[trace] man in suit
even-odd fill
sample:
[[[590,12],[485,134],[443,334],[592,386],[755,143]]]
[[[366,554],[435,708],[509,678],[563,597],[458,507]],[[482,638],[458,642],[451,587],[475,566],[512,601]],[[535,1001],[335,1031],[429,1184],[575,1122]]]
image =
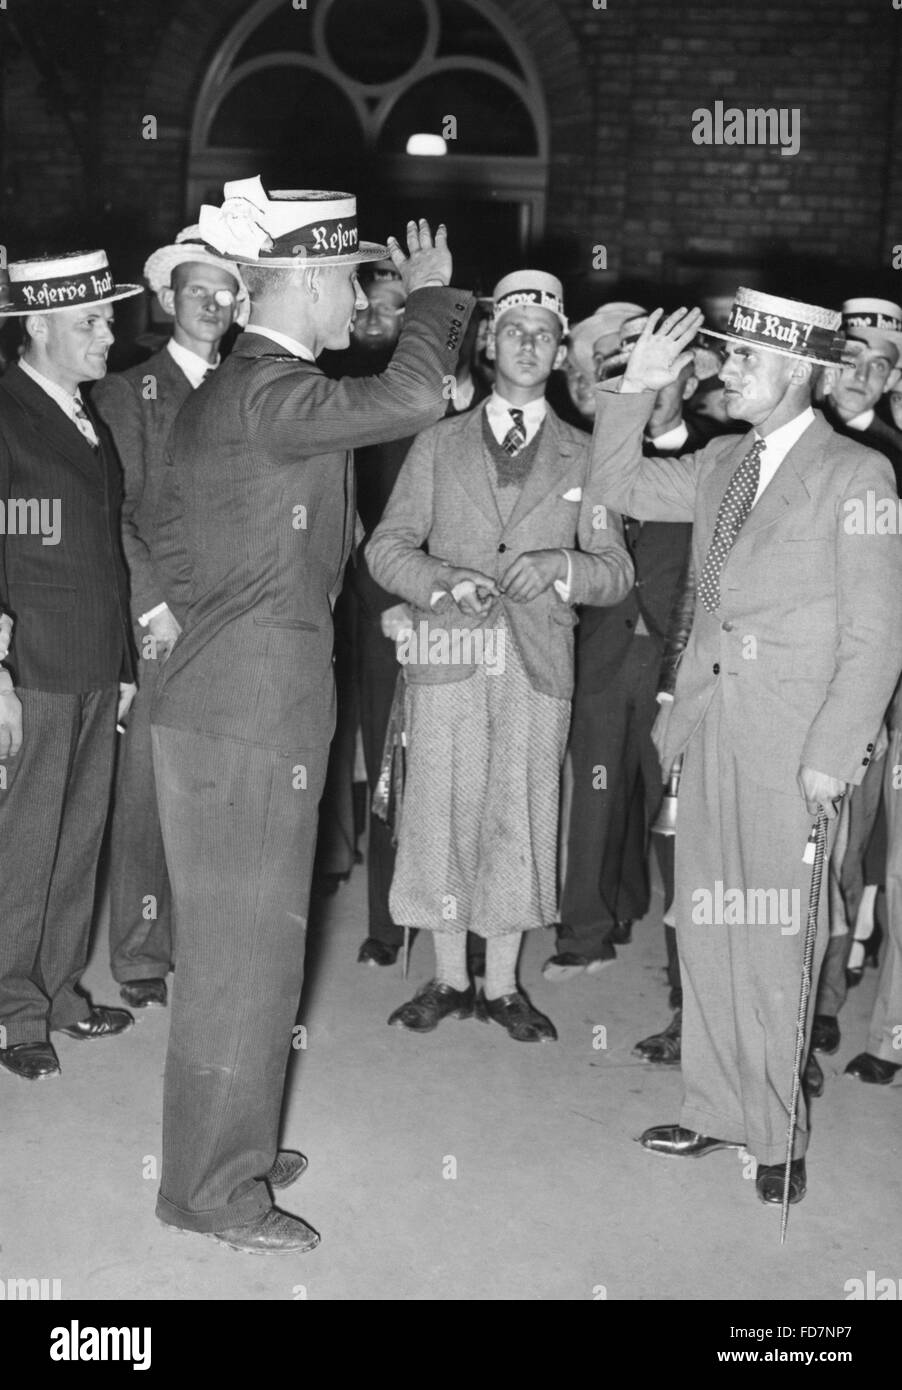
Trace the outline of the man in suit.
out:
[[[173,422],[184,401],[219,364],[219,342],[234,320],[247,321],[248,298],[237,267],[211,254],[197,238],[196,226],[180,232],[175,244],[157,249],[146,262],[144,274],[165,312],[173,317],[173,333],[167,345],[146,361],[118,374],[108,374],[93,390],[92,401],[113,436],[122,466],[124,482],[122,517],[123,546],[131,580],[131,606],[139,652],[138,691],[119,750],[110,845],[110,964],[124,1002],[132,1007],[163,1007],[167,999],[166,977],[173,963],[170,894],[153,777],[150,710],[158,673],[181,629],[168,604],[151,549],[166,444]]]
[[[471,299],[447,286],[452,267],[444,229],[408,223],[408,257],[393,238],[388,249],[358,240],[355,199],[349,195],[285,192],[268,197],[258,178],[227,183],[223,208],[204,207],[199,222],[203,239],[241,266],[252,304],[250,323],[221,367],[182,407],[171,435],[156,544],[166,597],[183,629],[161,671],[152,713],[155,775],[174,906],[177,955],[164,1086],[163,1159],[157,1214],[166,1224],[217,1237],[240,1251],[312,1250],[320,1238],[306,1223],[274,1207],[270,1189],[288,1186],[304,1168],[303,1156],[277,1149],[279,1120],[303,977],[305,934],[318,811],[334,724],[332,609],[356,532],[351,449],[414,431],[442,414],[442,380],[453,366]],[[404,327],[392,363],[381,376],[329,381],[314,364],[321,350],[346,348],[355,309],[366,305],[356,283],[356,266],[391,255],[409,294]]]
[[[83,401],[80,385],[105,375],[115,300],[141,293],[139,286],[115,285],[103,250],[9,264],[10,302],[2,312],[23,319],[26,347],[0,381],[0,607],[13,624],[7,671],[0,672],[0,758],[0,836],[4,909],[0,918],[0,1065],[25,1080],[43,1079],[61,1071],[50,1031],[86,1041],[118,1034],[134,1022],[128,1011],[92,1005],[80,985],[88,950],[98,860],[107,813],[114,754],[116,719],[124,717],[134,692],[126,578],[119,540],[120,474],[112,443]]]
[[[480,1019],[497,1021],[516,1041],[553,1041],[556,1030],[517,986],[516,965],[523,931],[555,921],[559,777],[571,715],[574,603],[617,603],[632,585],[633,571],[618,519],[596,503],[586,435],[561,422],[544,400],[547,380],[565,356],[562,288],[554,277],[529,269],[506,276],[496,287],[492,347],[496,373],[494,391],[482,408],[428,429],[415,441],[366,552],[375,580],[413,605],[412,630],[398,652],[406,668],[410,696],[407,772],[391,907],[396,922],[433,931],[437,975],[388,1020],[414,1032],[432,1031],[445,1016],[472,1016],[475,994],[466,961],[466,930],[486,938],[485,985],[475,1006]],[[474,587],[460,578],[464,566],[482,572]]]
[[[866,298],[846,300],[842,307],[842,328],[846,344],[840,363],[825,369],[823,385],[825,413],[833,427],[840,433],[882,453],[892,465],[897,482],[897,489],[902,495],[902,434],[879,417],[875,408],[900,380],[902,364],[902,307],[890,301]]]
[[[647,868],[648,834],[662,799],[661,769],[650,736],[657,709],[658,672],[676,590],[687,564],[691,527],[680,523],[643,523],[625,517],[624,530],[636,573],[636,585],[619,604],[605,608],[583,607],[577,629],[576,678],[569,743],[573,773],[566,870],[555,954],[543,965],[544,978],[562,982],[583,972],[596,973],[616,958],[616,943],[629,941],[632,921],[644,916],[651,901]],[[676,381],[660,391],[643,439],[643,451],[652,456],[676,455],[700,443],[693,424],[684,417],[683,404],[697,388],[694,362],[687,362]],[[593,352],[598,379],[609,379],[622,371],[645,319],[644,313],[625,319],[619,332],[596,341]]]
[[[902,559],[897,538],[856,524],[869,495],[894,497],[892,473],[882,456],[840,437],[810,407],[814,366],[839,360],[838,313],[740,288],[726,335],[727,353],[722,372],[730,413],[755,427],[743,438],[715,439],[699,452],[665,462],[642,458],[641,434],[658,390],[677,377],[702,316],[696,311],[652,316],[634,348],[619,390],[600,389],[594,440],[602,494],[611,506],[644,519],[692,521],[698,599],[689,642],[680,666],[664,744],[664,766],[684,752],[676,859],[677,926],[683,987],[682,1065],[685,1097],[680,1124],[652,1127],[640,1139],[646,1149],[667,1155],[697,1157],[723,1147],[746,1148],[758,1161],[756,1188],[763,1201],[780,1203],[811,869],[802,859],[813,818],[822,807],[835,827],[835,802],[866,773],[887,702],[902,665]],[[805,1196],[808,1129],[803,1105],[792,1151],[790,1201]],[[827,925],[826,895],[822,893],[813,971],[822,959]]]

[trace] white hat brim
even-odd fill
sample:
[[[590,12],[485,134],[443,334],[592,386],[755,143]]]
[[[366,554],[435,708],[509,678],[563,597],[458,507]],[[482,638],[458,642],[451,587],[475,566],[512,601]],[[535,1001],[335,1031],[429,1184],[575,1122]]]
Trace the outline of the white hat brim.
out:
[[[77,304],[52,306],[48,308],[42,307],[0,309],[0,317],[23,317],[35,314],[43,314],[60,312],[76,308],[89,308],[146,293],[144,287],[139,285],[124,284],[114,286],[114,292],[101,298]]]
[[[223,260],[239,265],[261,269],[309,269],[320,267],[348,266],[386,259],[390,259],[389,247],[362,241],[357,251],[331,256],[287,257],[253,257],[239,254],[221,253]]]
[[[725,341],[739,343],[746,346],[753,347],[798,361],[808,362],[814,365],[833,367],[840,365],[837,361],[831,361],[817,357],[763,344],[751,339],[721,332],[706,327],[698,330],[699,336],[712,337]]]
[[[840,330],[848,341],[863,342],[874,348],[879,347],[879,340],[890,343],[896,347],[900,364],[902,364],[902,332],[871,326],[865,326]]]
[[[234,275],[243,291],[244,289],[237,266],[230,263],[229,258],[195,243],[186,242],[171,244],[160,248],[152,253],[145,263],[143,273],[154,293],[159,293],[160,288],[169,288],[173,270],[180,265],[192,263],[211,265],[225,270]]]

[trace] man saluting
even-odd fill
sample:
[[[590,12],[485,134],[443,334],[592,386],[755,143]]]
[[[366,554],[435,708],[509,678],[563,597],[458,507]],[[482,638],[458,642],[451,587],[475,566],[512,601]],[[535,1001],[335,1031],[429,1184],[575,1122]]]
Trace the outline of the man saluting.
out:
[[[224,207],[202,209],[199,228],[206,241],[240,265],[252,303],[249,325],[226,362],[183,406],[173,432],[162,495],[157,554],[168,575],[164,590],[183,630],[163,668],[152,715],[155,769],[166,855],[172,883],[178,953],[164,1091],[163,1162],[157,1213],[168,1224],[217,1237],[237,1249],[262,1252],[312,1249],[320,1238],[306,1223],[273,1207],[271,1189],[289,1185],[306,1166],[302,1155],[276,1150],[284,1080],[301,990],[310,880],[320,798],[334,723],[331,611],[356,531],[351,449],[413,434],[444,414],[443,377],[452,373],[472,297],[448,288],[452,263],[443,226],[433,239],[427,222],[407,224],[408,257],[392,238],[388,247],[358,242],[355,198],[335,192],[265,192],[257,178],[226,185]],[[330,381],[314,365],[321,350],[347,348],[354,310],[367,306],[356,279],[357,265],[391,255],[408,294],[405,324],[390,366],[381,376]]]
[[[726,332],[727,354],[721,373],[729,415],[754,426],[746,435],[717,438],[699,452],[663,462],[641,457],[641,435],[658,391],[677,377],[701,318],[699,311],[652,315],[633,351],[620,386],[599,390],[594,441],[602,500],[641,520],[693,521],[693,563],[698,579],[698,602],[663,742],[664,767],[684,752],[676,854],[676,916],[684,992],[682,1062],[685,1096],[680,1125],[655,1126],[640,1138],[646,1149],[671,1156],[700,1156],[722,1147],[744,1147],[758,1159],[757,1189],[762,1201],[780,1203],[792,1081],[796,1016],[811,870],[802,858],[814,815],[822,805],[835,827],[835,801],[864,775],[902,660],[902,553],[896,536],[859,533],[847,523],[871,490],[879,497],[896,495],[892,473],[882,456],[840,436],[811,409],[812,376],[818,365],[839,362],[838,313],[740,288]],[[803,1118],[796,1132],[789,1200],[805,1196],[807,1128]],[[814,965],[815,975],[826,943],[826,899],[823,893]]]

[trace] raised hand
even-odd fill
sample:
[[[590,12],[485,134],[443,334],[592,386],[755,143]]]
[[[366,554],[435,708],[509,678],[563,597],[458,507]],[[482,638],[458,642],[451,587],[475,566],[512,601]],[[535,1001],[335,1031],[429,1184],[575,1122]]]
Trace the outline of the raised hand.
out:
[[[407,244],[409,255],[405,255],[398,241],[391,235],[387,240],[390,256],[400,274],[408,295],[417,289],[429,286],[446,286],[450,283],[453,263],[447,243],[447,229],[443,223],[436,230],[434,243],[429,223],[422,217],[417,224],[413,219],[407,223]]]
[[[703,323],[703,313],[698,309],[687,310],[684,306],[662,319],[663,310],[659,308],[651,314],[630,355],[624,375],[621,390],[626,391],[651,390],[658,391],[676,381],[681,370],[693,360],[691,352],[685,351]]]

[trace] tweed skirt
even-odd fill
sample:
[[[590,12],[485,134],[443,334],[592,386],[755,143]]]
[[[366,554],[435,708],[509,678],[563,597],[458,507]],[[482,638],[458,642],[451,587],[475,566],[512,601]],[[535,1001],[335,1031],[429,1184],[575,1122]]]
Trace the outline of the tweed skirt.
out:
[[[509,629],[504,626],[503,669],[482,665],[467,679],[438,685],[409,684],[407,691],[407,771],[390,908],[396,924],[452,933],[470,930],[484,937],[500,936],[554,923],[557,919],[557,860],[560,776],[570,721],[570,702],[539,693],[531,686]]]

